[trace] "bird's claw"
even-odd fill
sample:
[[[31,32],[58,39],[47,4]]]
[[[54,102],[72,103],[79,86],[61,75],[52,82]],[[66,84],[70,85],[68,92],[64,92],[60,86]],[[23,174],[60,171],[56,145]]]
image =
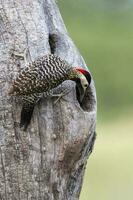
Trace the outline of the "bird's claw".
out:
[[[55,105],[62,97],[63,99],[63,100],[67,100],[63,98],[63,96],[66,96],[69,92],[70,94],[70,90],[66,92],[62,92],[59,94],[53,94],[52,97],[58,97],[54,102]]]
[[[62,93],[54,95],[54,97],[58,97],[54,102],[55,105],[61,98],[64,98],[62,97],[66,95],[66,93],[63,93],[62,91]]]

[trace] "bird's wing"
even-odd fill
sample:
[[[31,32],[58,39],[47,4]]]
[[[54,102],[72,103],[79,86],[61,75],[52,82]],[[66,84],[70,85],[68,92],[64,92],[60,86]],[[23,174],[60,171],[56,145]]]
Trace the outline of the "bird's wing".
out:
[[[37,59],[37,60],[31,63],[19,73],[17,77],[14,81],[10,89],[9,94],[10,95],[27,95],[35,93],[40,93],[45,92],[53,88],[54,88],[64,81],[67,77],[68,64],[64,61],[59,58],[59,57],[53,55],[49,55]]]

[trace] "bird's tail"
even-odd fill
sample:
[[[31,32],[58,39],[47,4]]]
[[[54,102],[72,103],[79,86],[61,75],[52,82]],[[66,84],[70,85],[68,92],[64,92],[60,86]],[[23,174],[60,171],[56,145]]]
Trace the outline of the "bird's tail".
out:
[[[34,104],[31,104],[27,106],[28,105],[23,104],[21,112],[20,127],[21,129],[22,127],[24,131],[26,131],[28,126],[30,123],[32,116],[34,108]]]
[[[21,129],[23,126],[23,130],[26,131],[27,128],[30,123],[32,116],[34,108],[34,107],[39,100],[42,96],[42,94],[38,93],[34,93],[36,94],[33,94],[26,96],[27,95],[23,96],[23,104],[21,112],[21,116],[20,125]]]

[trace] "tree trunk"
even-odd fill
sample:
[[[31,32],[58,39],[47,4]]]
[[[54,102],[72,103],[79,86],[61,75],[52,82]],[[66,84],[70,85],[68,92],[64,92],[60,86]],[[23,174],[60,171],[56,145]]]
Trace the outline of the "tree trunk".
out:
[[[76,99],[75,83],[71,81],[64,82],[55,92],[59,92],[70,89],[68,94],[55,104],[55,98],[42,98],[35,108],[31,123],[26,132],[19,129],[20,114],[22,106],[18,98],[11,98],[7,95],[7,91],[12,80],[25,65],[23,57],[14,55],[22,53],[27,49],[28,51],[28,61],[33,61],[39,56],[50,53],[54,53],[67,61],[74,66],[80,66],[86,68],[86,65],[72,41],[68,35],[57,6],[54,0],[1,0],[0,9],[0,29],[1,33],[0,42],[0,106],[0,200],[72,200],[79,199],[85,167],[88,157],[91,153],[95,138],[96,112],[96,97],[94,84],[93,80],[81,106]]]

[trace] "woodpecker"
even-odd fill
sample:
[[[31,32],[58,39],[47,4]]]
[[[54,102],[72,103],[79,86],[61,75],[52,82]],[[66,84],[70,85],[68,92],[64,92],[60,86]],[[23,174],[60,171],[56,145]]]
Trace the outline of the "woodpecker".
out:
[[[38,58],[33,62],[28,64],[18,75],[13,81],[13,82],[9,90],[8,94],[12,96],[17,96],[21,95],[23,100],[23,104],[21,114],[20,127],[24,127],[24,130],[26,130],[30,122],[34,108],[34,107],[39,100],[42,96],[43,95],[48,96],[51,91],[59,85],[66,80],[71,80],[76,82],[76,86],[78,97],[77,97],[80,103],[82,102],[85,92],[88,86],[91,82],[91,76],[89,72],[83,68],[73,67],[64,60],[63,60],[59,57],[53,54],[49,54]]]

